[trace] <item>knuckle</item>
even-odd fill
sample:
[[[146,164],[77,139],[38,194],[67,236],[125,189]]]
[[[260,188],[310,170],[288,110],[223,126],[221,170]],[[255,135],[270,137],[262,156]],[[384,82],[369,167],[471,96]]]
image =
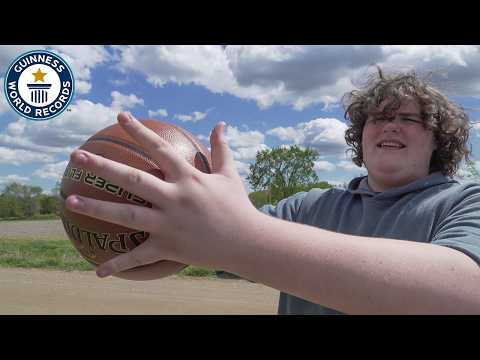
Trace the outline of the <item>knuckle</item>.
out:
[[[91,156],[90,159],[92,166],[96,169],[102,171],[102,170],[106,170],[106,160],[102,157],[98,155],[94,155],[96,156]]]
[[[202,173],[201,173],[198,171],[193,171],[191,175],[191,180],[194,184],[199,185],[203,185],[203,178]]]
[[[137,219],[136,213],[134,209],[131,207],[127,207],[127,208],[124,215],[124,220],[125,220],[127,224],[135,224]]]
[[[170,148],[170,145],[162,139],[158,139],[155,144],[154,149],[157,152],[163,153],[167,152]]]
[[[128,183],[135,186],[135,185],[139,185],[142,183],[142,179],[141,174],[138,170],[134,169],[130,169],[129,171],[128,169],[127,179]]]
[[[183,192],[179,192],[176,197],[176,201],[181,208],[184,208],[191,209],[193,205],[192,195],[190,191],[181,191]]]

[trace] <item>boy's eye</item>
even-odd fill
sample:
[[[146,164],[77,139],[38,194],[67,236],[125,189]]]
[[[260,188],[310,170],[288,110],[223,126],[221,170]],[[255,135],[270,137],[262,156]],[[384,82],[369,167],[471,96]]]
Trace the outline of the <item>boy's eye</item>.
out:
[[[414,123],[421,124],[422,122],[418,120],[410,118],[402,118],[403,121],[408,122],[413,124]]]

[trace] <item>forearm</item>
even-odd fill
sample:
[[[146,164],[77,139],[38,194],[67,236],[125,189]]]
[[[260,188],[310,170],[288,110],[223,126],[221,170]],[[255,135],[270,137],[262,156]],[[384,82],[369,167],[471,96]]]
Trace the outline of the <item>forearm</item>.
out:
[[[431,244],[389,239],[354,236],[336,233],[304,225],[284,221],[262,214],[259,225],[242,234],[241,246],[235,247],[224,266],[226,270],[291,294],[346,313],[405,314],[480,313],[480,269],[474,261],[459,251]]]

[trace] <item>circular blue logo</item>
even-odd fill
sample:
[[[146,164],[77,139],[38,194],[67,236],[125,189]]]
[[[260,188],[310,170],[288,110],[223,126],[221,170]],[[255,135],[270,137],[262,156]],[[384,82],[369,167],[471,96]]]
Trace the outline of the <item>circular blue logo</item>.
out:
[[[13,61],[6,74],[4,82],[4,88],[7,100],[11,107],[23,117],[38,121],[50,119],[59,115],[66,109],[73,97],[74,93],[74,79],[72,71],[66,62],[59,56],[52,52],[44,50],[35,50],[23,54]]]

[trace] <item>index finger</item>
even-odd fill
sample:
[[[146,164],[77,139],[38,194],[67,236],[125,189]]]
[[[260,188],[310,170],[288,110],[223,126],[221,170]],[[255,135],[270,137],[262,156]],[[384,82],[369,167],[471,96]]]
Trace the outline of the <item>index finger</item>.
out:
[[[140,144],[142,144],[149,152],[151,157],[160,164],[162,164],[162,169],[165,175],[168,180],[177,180],[183,176],[191,173],[195,168],[189,164],[186,160],[179,155],[170,144],[153,131],[134,118],[130,113],[120,113],[117,118],[118,122],[129,135]]]

